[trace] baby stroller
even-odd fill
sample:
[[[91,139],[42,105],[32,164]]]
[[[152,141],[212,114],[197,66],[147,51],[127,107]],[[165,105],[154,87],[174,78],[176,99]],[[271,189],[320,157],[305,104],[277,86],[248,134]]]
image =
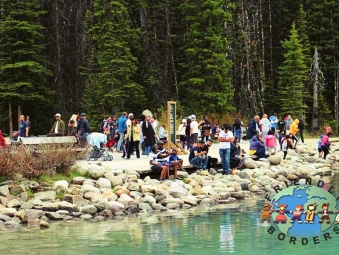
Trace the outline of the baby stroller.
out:
[[[102,157],[103,160],[106,161],[111,161],[113,160],[113,156],[108,153],[106,149],[107,148],[98,148],[97,146],[93,146],[93,148],[90,152],[87,158],[88,162],[89,161],[92,159],[97,160]]]
[[[105,161],[109,161],[113,160],[113,156],[109,154],[106,148],[107,138],[105,134],[99,133],[91,133],[87,138],[88,143],[93,146],[93,148],[90,152],[87,158],[87,160],[91,160],[92,158],[95,160],[101,158]]]

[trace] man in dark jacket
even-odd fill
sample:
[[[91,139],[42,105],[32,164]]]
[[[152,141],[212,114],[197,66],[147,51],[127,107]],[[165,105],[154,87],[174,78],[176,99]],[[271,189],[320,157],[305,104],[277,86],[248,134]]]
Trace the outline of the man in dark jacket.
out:
[[[83,113],[81,114],[81,118],[78,124],[77,125],[77,132],[79,136],[80,145],[84,146],[87,142],[87,135],[91,132],[89,124],[87,118],[86,120],[86,115],[87,114]]]
[[[248,139],[253,139],[251,138],[261,131],[259,129],[259,116],[255,116],[251,121],[250,119],[250,122],[248,126],[247,133],[246,135]]]
[[[304,127],[305,129],[304,121],[301,114],[298,116],[299,121],[298,126],[300,137],[303,144],[304,142],[304,138],[303,133]]]

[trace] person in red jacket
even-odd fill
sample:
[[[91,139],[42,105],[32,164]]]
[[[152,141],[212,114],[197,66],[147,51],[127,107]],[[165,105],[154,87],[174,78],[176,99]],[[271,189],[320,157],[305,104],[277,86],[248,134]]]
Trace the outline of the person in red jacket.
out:
[[[6,147],[6,141],[2,134],[2,132],[0,129],[0,147],[3,149],[7,148]]]

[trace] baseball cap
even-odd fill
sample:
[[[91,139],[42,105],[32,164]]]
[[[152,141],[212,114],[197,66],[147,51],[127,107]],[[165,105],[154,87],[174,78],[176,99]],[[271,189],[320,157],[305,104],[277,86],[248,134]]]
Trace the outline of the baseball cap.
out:
[[[134,116],[134,114],[133,113],[129,113],[128,117]]]
[[[87,115],[85,113],[81,113],[81,117],[83,117]]]
[[[192,114],[191,117],[192,120],[196,120],[196,116]]]
[[[61,115],[62,114],[59,113],[55,114],[55,117],[61,117]]]

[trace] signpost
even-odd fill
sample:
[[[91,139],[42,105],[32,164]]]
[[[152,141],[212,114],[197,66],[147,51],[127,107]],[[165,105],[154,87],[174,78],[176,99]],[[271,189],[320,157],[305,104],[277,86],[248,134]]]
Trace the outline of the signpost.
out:
[[[182,148],[180,144],[176,142],[176,102],[174,101],[168,101],[167,106],[167,118],[168,136],[167,149],[170,150],[173,148],[174,148],[177,150],[178,154],[187,154],[187,152]]]

